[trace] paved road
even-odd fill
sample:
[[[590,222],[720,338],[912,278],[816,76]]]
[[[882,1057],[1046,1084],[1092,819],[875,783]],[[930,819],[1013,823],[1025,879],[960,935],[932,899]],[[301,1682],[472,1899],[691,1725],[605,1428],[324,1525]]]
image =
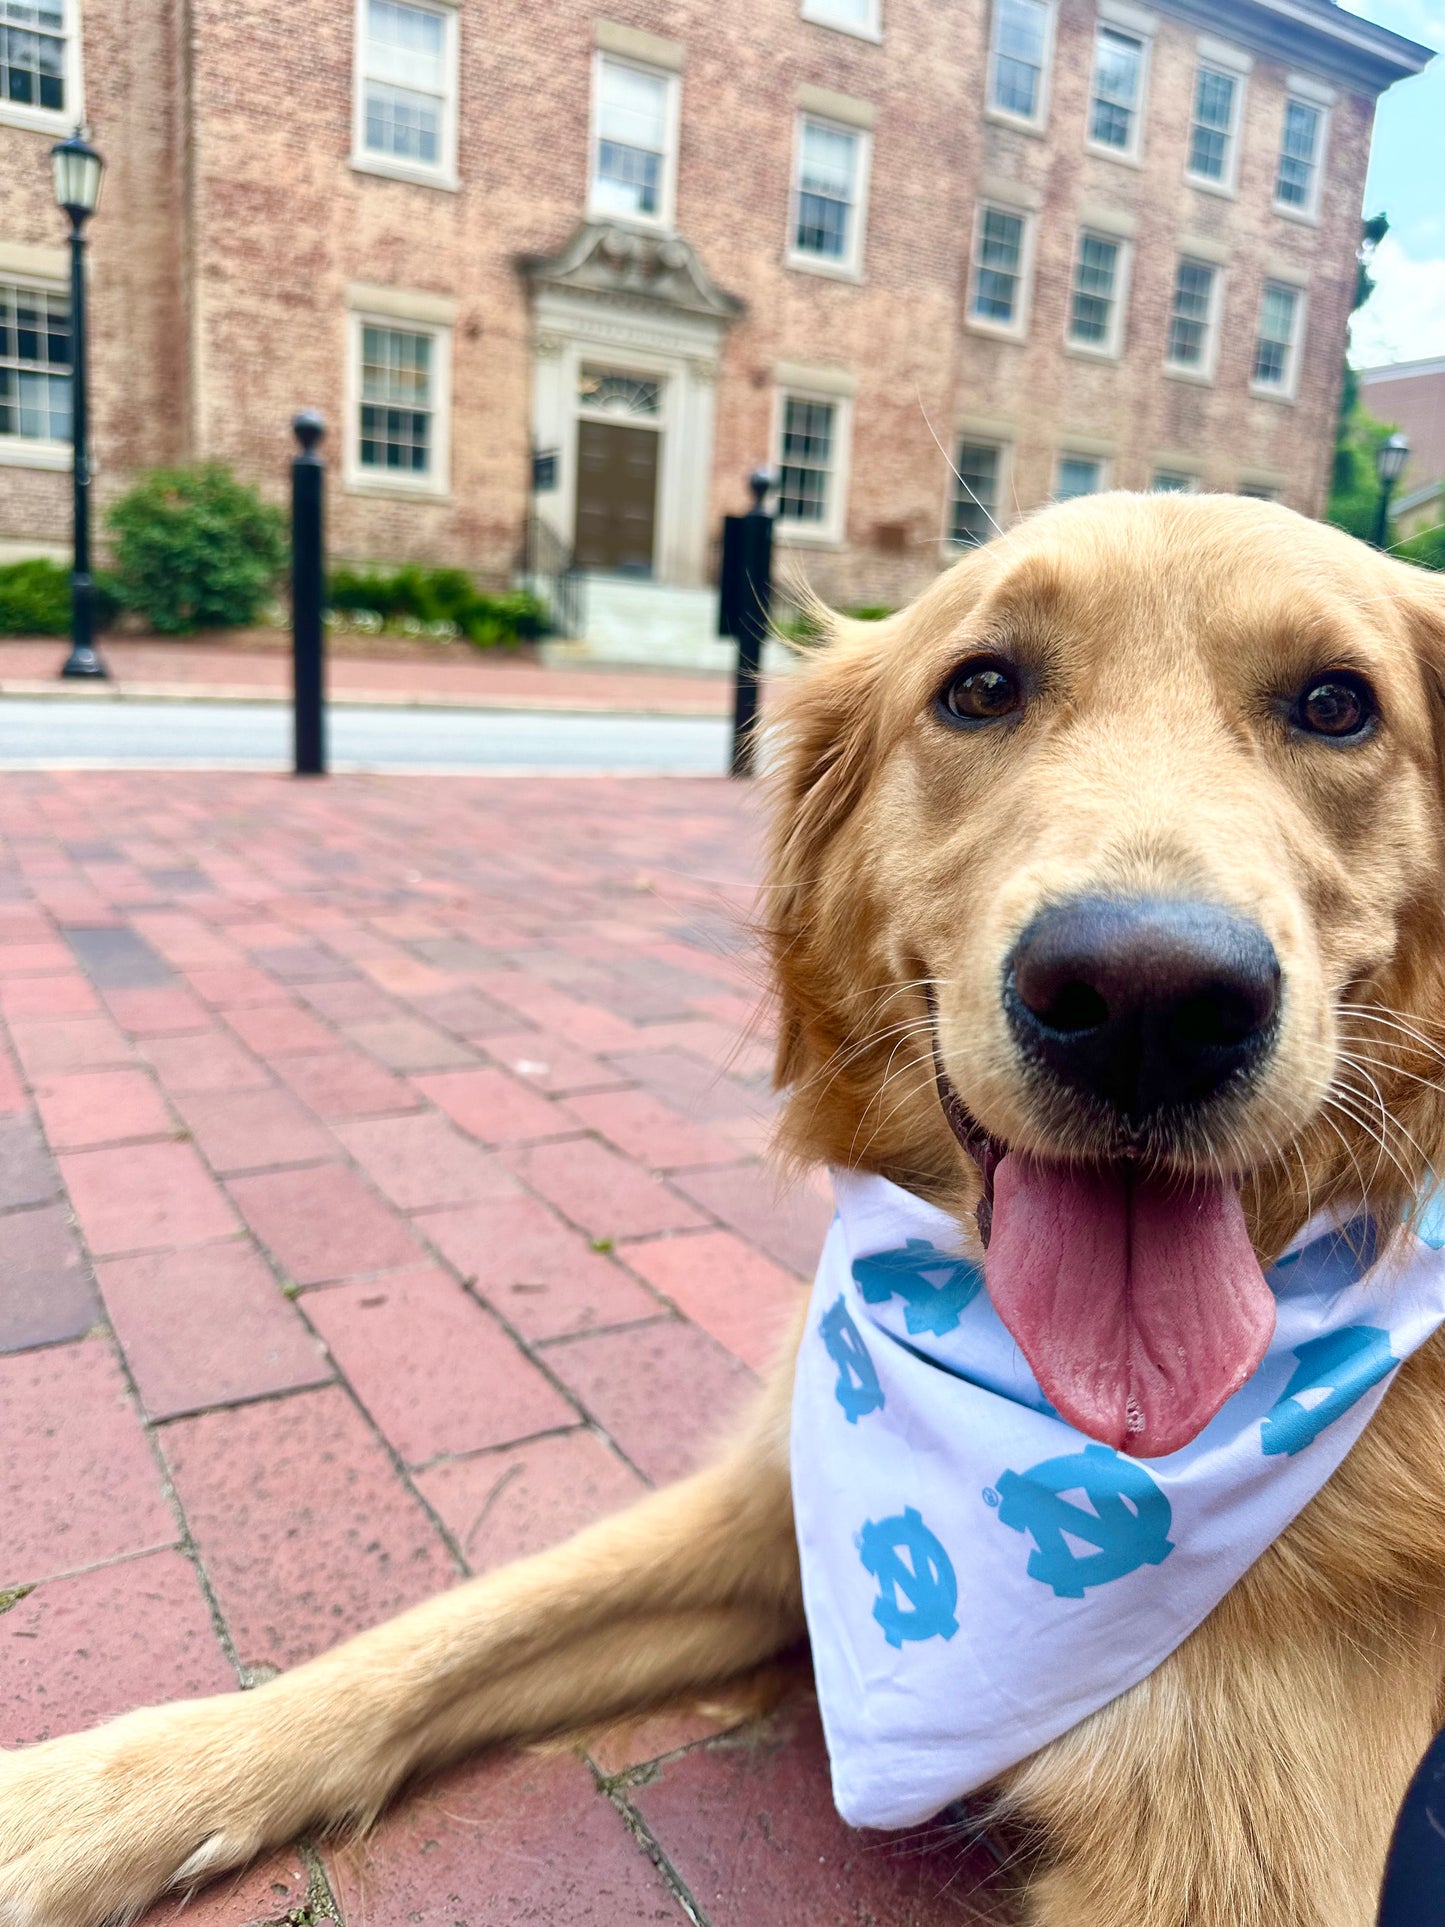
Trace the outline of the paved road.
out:
[[[573,775],[605,773],[722,774],[727,766],[729,725],[717,718],[345,707],[332,704],[329,716],[332,767],[338,771],[564,772]],[[11,698],[0,701],[0,768],[289,768],[290,708],[272,703],[89,701],[82,698]]]

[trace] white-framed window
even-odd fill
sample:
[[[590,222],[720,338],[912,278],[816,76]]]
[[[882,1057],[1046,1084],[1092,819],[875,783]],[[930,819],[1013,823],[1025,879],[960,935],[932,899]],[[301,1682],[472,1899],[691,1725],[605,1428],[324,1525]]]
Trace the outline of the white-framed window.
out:
[[[1318,209],[1327,113],[1323,105],[1290,95],[1286,98],[1275,190],[1275,205],[1279,211],[1309,219],[1314,217]]]
[[[357,0],[353,164],[359,169],[442,186],[455,187],[458,72],[458,8],[450,4],[418,4],[411,0]]]
[[[988,72],[987,100],[990,112],[1039,129],[1046,121],[1054,26],[1054,0],[994,0]]]
[[[599,52],[595,55],[589,209],[591,216],[616,217],[654,227],[671,227],[674,216],[680,89],[679,75]]]
[[[1093,149],[1120,158],[1137,159],[1141,148],[1148,42],[1139,35],[1101,22],[1096,29],[1094,64],[1089,108],[1088,145]]]
[[[1199,478],[1197,474],[1183,470],[1156,467],[1152,474],[1150,482],[1150,492],[1196,492],[1199,487]]]
[[[1106,487],[1105,464],[1101,458],[1063,450],[1058,457],[1054,491],[1054,500],[1065,501],[1102,491]]]
[[[66,135],[84,119],[80,67],[80,36],[76,0],[0,0],[0,122]]]
[[[866,132],[802,113],[797,121],[787,257],[789,264],[849,275],[860,273],[869,159],[869,138]]]
[[[1266,501],[1276,501],[1280,491],[1273,485],[1253,483],[1241,483],[1238,492],[1241,497]]]
[[[1081,228],[1077,241],[1073,267],[1067,335],[1069,345],[1103,357],[1116,357],[1121,353],[1129,244],[1118,237]]]
[[[1238,132],[1244,83],[1242,74],[1201,61],[1196,71],[1186,172],[1191,181],[1227,192],[1233,190],[1237,161]]]
[[[1166,370],[1202,380],[1212,379],[1217,351],[1218,317],[1222,273],[1216,264],[1181,256],[1177,264],[1171,300],[1166,351]]]
[[[778,475],[777,524],[780,532],[797,540],[831,544],[841,541],[844,533],[846,464],[850,408],[846,397],[783,390],[778,394],[776,471]]]
[[[1020,337],[1027,327],[1032,263],[1032,217],[1024,211],[985,201],[977,209],[972,254],[968,315],[973,326]]]
[[[0,465],[68,467],[71,456],[71,342],[69,296],[62,290],[0,280]]]
[[[1251,388],[1257,393],[1293,400],[1297,389],[1305,300],[1302,289],[1285,283],[1267,280],[1262,287],[1251,369]]]
[[[431,495],[446,494],[449,487],[450,327],[355,311],[351,317],[350,389],[353,398],[346,479],[352,488]]]
[[[957,547],[980,546],[998,532],[1008,450],[999,442],[964,436],[955,450],[954,483],[950,506],[949,542]]]
[[[803,20],[874,41],[881,41],[881,0],[802,0],[801,15]]]

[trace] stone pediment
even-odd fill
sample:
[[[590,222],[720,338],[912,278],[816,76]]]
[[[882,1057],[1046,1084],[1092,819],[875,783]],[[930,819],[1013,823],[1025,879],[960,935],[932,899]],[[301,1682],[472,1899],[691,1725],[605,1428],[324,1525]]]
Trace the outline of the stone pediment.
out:
[[[593,221],[580,225],[557,255],[525,257],[521,264],[523,273],[534,285],[646,301],[727,324],[741,317],[745,305],[711,281],[691,244],[678,235],[650,233],[618,223]]]

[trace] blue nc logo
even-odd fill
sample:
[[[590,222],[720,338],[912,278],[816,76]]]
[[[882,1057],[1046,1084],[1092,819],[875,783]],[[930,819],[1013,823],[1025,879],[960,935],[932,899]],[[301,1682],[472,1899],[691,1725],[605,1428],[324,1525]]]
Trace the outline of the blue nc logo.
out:
[[[1265,1455],[1295,1454],[1310,1444],[1399,1362],[1392,1356],[1388,1332],[1378,1328],[1352,1325],[1302,1344],[1294,1353],[1298,1366],[1280,1398],[1261,1423],[1261,1444]]]
[[[906,1330],[913,1335],[927,1333],[942,1336],[957,1328],[962,1314],[983,1286],[983,1271],[971,1262],[946,1255],[923,1239],[909,1239],[905,1247],[855,1260],[851,1272],[868,1304],[882,1304],[895,1295],[904,1300]]]
[[[1438,1186],[1429,1195],[1422,1209],[1416,1225],[1417,1236],[1433,1251],[1445,1250],[1445,1194]]]
[[[925,1524],[916,1508],[908,1507],[901,1514],[864,1525],[857,1542],[862,1564],[878,1580],[879,1592],[872,1611],[889,1645],[899,1649],[905,1641],[921,1641],[936,1636],[949,1640],[956,1632],[957,1583],[953,1567],[942,1544]]]
[[[1028,1559],[1028,1575],[1050,1586],[1057,1597],[1083,1599],[1085,1588],[1109,1583],[1145,1565],[1162,1564],[1174,1547],[1168,1536],[1173,1514],[1167,1497],[1141,1465],[1096,1442],[1079,1453],[1050,1459],[1021,1474],[1006,1470],[997,1481],[998,1518],[1008,1527],[1033,1537],[1035,1548]],[[1060,1495],[1078,1490],[1087,1503],[1078,1505]]]
[[[835,1396],[850,1424],[856,1424],[860,1417],[884,1407],[885,1397],[870,1355],[841,1296],[822,1316],[818,1328],[827,1352],[839,1368]]]

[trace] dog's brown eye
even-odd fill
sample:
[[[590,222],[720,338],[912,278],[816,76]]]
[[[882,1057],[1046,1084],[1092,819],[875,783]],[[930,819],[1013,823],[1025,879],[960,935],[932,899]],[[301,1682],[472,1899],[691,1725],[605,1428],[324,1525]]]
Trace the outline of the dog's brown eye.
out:
[[[971,723],[997,720],[1019,710],[1023,704],[1023,692],[1018,672],[997,658],[977,658],[958,666],[939,694],[939,708],[946,720]]]
[[[1309,733],[1338,739],[1362,736],[1377,713],[1373,693],[1361,677],[1345,674],[1324,677],[1305,686],[1296,701],[1294,719],[1297,727]]]

